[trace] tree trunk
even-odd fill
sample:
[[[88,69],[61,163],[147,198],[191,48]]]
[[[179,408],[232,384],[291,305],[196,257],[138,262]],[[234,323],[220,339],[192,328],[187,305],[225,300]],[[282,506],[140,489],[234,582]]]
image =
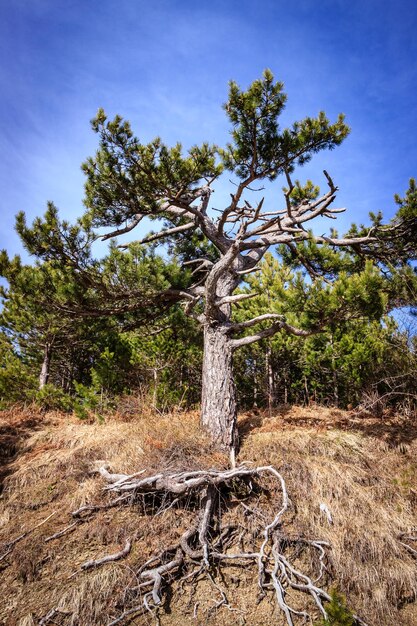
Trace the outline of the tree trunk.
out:
[[[338,376],[336,360],[335,356],[335,352],[333,334],[331,336],[331,351],[332,349],[331,358],[332,375],[333,391],[333,402],[335,407],[339,407],[339,393]]]
[[[306,405],[309,405],[310,403],[310,399],[308,385],[307,378],[308,377],[304,376],[304,381],[305,397]]]
[[[153,368],[153,398],[152,403],[154,408],[158,407],[157,406],[157,402],[158,382],[158,372],[157,368]]]
[[[276,399],[274,374],[272,364],[272,351],[270,343],[268,343],[266,353],[266,364],[267,384],[268,406],[268,410],[270,418],[272,415],[272,411],[275,405]]]
[[[202,381],[202,424],[210,433],[214,441],[223,448],[230,449],[237,449],[237,438],[236,423],[237,413],[236,396],[232,365],[232,352],[231,343],[227,333],[227,327],[220,325],[206,326],[204,333],[204,351]]]
[[[258,408],[258,387],[257,366],[257,361],[258,360],[254,359],[254,363],[253,368],[254,366],[253,387],[253,408]]]
[[[49,377],[51,357],[52,357],[52,344],[46,342],[44,349],[44,357],[39,378],[39,391],[47,384]]]

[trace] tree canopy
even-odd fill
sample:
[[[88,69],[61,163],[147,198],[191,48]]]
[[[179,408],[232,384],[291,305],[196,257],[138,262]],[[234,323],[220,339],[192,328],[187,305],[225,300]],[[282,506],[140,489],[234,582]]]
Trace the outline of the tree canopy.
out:
[[[337,147],[350,133],[342,114],[332,123],[323,112],[281,129],[279,118],[287,101],[282,82],[276,82],[268,69],[244,91],[232,80],[224,109],[231,125],[231,140],[224,148],[204,143],[184,152],[180,143],[168,148],[159,137],[144,145],[133,133],[129,123],[118,116],[110,121],[101,108],[91,124],[99,140],[98,151],[81,166],[86,176],[84,213],[74,226],[60,219],[55,205],[50,204],[45,215],[28,227],[23,212],[17,216],[17,229],[27,250],[46,264],[55,308],[86,317],[112,316],[125,329],[131,329],[181,303],[185,313],[199,323],[205,332],[202,383],[202,421],[217,442],[230,449],[236,448],[236,401],[232,365],[235,350],[283,332],[299,337],[309,337],[341,322],[366,314],[369,319],[378,319],[391,308],[411,301],[416,277],[410,262],[416,258],[417,193],[413,179],[404,198],[397,197],[398,210],[394,218],[385,225],[381,214],[370,214],[370,226],[355,225],[342,237],[332,228],[328,234],[317,234],[308,225],[319,217],[334,219],[345,209],[333,207],[338,188],[326,170],[324,174],[327,190],[323,192],[311,180],[301,183],[293,174],[321,151]],[[268,310],[238,320],[231,308],[257,296],[262,286],[249,279],[241,290],[243,280],[260,270],[260,264],[268,251],[275,249],[280,267],[295,271],[290,290],[284,280]],[[225,171],[234,178],[229,202],[221,209],[212,205],[212,194],[217,180]],[[155,222],[156,230],[129,243],[117,244],[116,237],[134,232],[145,219]],[[284,184],[282,200],[261,195],[258,186],[280,180]],[[93,246],[96,240],[112,240],[108,255],[102,260],[94,259]],[[165,259],[155,254],[158,243],[165,244]],[[258,330],[249,335],[248,331],[258,325]]]

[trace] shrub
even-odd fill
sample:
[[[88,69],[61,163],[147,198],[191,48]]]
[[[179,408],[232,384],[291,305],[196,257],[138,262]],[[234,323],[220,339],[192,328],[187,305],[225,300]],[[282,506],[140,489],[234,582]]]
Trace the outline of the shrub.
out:
[[[35,401],[43,410],[48,411],[52,410],[71,411],[73,407],[73,402],[71,397],[61,389],[56,387],[53,385],[48,383],[35,394]]]
[[[330,591],[331,599],[328,603],[325,604],[325,608],[327,615],[327,619],[323,619],[314,626],[355,626],[355,620],[352,612],[346,607],[346,598],[335,590]]]

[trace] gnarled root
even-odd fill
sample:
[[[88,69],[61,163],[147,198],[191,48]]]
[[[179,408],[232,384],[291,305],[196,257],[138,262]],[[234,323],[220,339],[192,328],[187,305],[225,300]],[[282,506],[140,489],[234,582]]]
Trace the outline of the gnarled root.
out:
[[[198,512],[195,523],[184,532],[177,541],[138,567],[134,567],[136,583],[124,597],[129,599],[124,612],[109,622],[108,626],[125,623],[138,615],[158,610],[162,603],[164,587],[176,580],[182,590],[187,583],[193,590],[199,581],[205,578],[219,593],[220,599],[209,611],[217,610],[221,606],[236,611],[229,603],[225,589],[214,579],[227,562],[242,567],[254,566],[258,573],[259,600],[266,596],[273,598],[284,615],[288,626],[294,626],[306,620],[312,620],[309,610],[326,618],[324,603],[331,598],[318,584],[325,574],[328,544],[322,541],[288,537],[283,533],[282,519],[290,504],[285,482],[281,474],[272,466],[251,467],[242,464],[227,470],[164,471],[148,476],[141,472],[132,475],[112,474],[106,470],[99,471],[108,484],[106,490],[117,495],[107,507],[140,501],[148,513],[159,515],[174,507],[180,507],[192,502]],[[280,501],[270,522],[267,521],[266,512],[259,509],[260,494],[267,493],[267,488],[261,484],[265,476],[279,484]],[[292,559],[308,549],[315,558],[314,575],[302,572]],[[126,556],[130,550],[130,541],[119,553],[84,564],[83,569],[88,569]],[[107,505],[83,507],[72,514],[77,519],[84,519]],[[233,516],[234,523],[227,523],[227,511],[232,505],[239,514]],[[194,615],[198,614],[199,602],[194,603]],[[302,602],[300,611],[300,594],[305,594],[306,600]],[[155,513],[155,502],[162,503]],[[357,623],[364,626],[364,622],[357,618]]]
[[[125,545],[122,550],[116,553],[111,555],[107,555],[99,559],[95,560],[91,560],[86,562],[81,565],[81,569],[85,570],[99,567],[109,562],[113,562],[121,559],[126,557],[130,552],[132,544],[130,540],[126,540]]]

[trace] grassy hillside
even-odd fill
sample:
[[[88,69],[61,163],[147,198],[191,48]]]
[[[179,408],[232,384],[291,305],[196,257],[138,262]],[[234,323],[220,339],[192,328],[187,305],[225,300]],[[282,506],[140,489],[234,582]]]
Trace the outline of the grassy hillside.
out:
[[[177,539],[193,521],[193,502],[183,508],[155,503],[153,516],[146,513],[139,502],[95,510],[85,518],[73,518],[71,512],[84,505],[103,505],[110,500],[97,467],[105,465],[112,471],[131,473],[144,469],[146,475],[161,468],[227,468],[228,459],[214,450],[199,429],[197,413],[161,415],[126,405],[102,424],[84,422],[58,413],[41,414],[31,409],[2,412],[0,419],[0,478],[3,490],[0,502],[0,624],[4,626],[45,624],[106,626],[132,604],[132,592],[140,565]],[[394,417],[359,416],[336,410],[298,407],[280,411],[273,418],[253,413],[240,416],[241,449],[238,461],[274,465],[286,479],[291,505],[281,525],[297,563],[314,571],[309,553],[297,549],[297,538],[318,539],[329,542],[321,584],[328,589],[333,586],[345,594],[348,606],[370,626],[415,626],[417,622],[417,543],[407,537],[417,535],[417,424]],[[241,624],[285,626],[285,619],[268,597],[259,599],[256,568],[223,566],[223,575],[214,572],[212,585],[205,579],[189,588],[174,583],[158,613],[161,626]],[[224,520],[245,524],[245,508],[253,506],[251,493],[231,497],[223,512]],[[273,484],[255,494],[260,516],[270,519],[281,500]],[[119,552],[128,538],[133,546],[126,557],[94,569],[80,569],[85,562]],[[154,624],[156,617],[148,613],[133,619],[132,624]],[[303,610],[306,596],[293,594],[292,605]],[[222,588],[227,594],[228,605],[219,606]],[[320,505],[325,504],[332,518],[332,524]],[[50,538],[64,529],[62,536]],[[23,538],[9,545],[27,531]]]

